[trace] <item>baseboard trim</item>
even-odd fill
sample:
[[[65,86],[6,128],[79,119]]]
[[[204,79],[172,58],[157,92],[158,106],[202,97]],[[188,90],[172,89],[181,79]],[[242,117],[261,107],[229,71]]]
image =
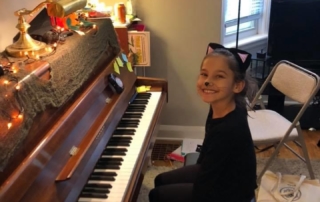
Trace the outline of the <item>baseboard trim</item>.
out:
[[[176,140],[180,140],[188,138],[193,139],[203,139],[204,137],[205,131],[205,127],[203,126],[190,126],[172,125],[160,125],[158,134],[157,139],[163,139]]]

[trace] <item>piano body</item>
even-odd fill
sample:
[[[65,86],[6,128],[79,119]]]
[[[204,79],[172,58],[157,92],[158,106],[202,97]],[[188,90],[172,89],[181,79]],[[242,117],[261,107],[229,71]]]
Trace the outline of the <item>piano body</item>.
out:
[[[114,62],[122,54],[119,48],[108,46],[97,62],[90,76],[72,96],[60,107],[48,107],[42,112],[37,114],[27,135],[0,175],[0,202],[7,202],[23,201],[28,202],[95,201],[122,202],[136,201],[148,163],[151,157],[151,152],[157,131],[162,110],[167,102],[167,82],[161,79],[144,77],[139,77],[124,67],[120,67],[120,75],[116,74],[122,81],[124,88],[121,94],[116,93],[109,87],[108,76],[114,72]],[[49,72],[50,64],[44,60],[25,66],[31,70],[44,69],[38,76],[45,80],[50,79]],[[136,87],[142,85],[151,86],[151,90],[145,93],[138,93],[135,97]],[[111,20],[106,19],[106,23],[112,26]],[[115,35],[114,30],[113,31],[103,34]]]

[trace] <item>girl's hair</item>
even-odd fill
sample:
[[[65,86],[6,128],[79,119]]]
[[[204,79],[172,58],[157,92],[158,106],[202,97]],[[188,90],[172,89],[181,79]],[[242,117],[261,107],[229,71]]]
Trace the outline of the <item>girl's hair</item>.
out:
[[[243,90],[239,93],[235,94],[235,101],[237,106],[245,109],[248,104],[246,100],[246,98],[251,102],[256,94],[258,90],[258,88],[257,81],[253,78],[245,71],[240,71],[239,65],[234,55],[229,51],[225,49],[215,49],[214,52],[208,54],[204,57],[203,61],[208,58],[214,56],[221,56],[225,57],[226,60],[230,69],[233,71],[234,75],[234,81],[237,82],[243,81],[245,82],[245,86]]]

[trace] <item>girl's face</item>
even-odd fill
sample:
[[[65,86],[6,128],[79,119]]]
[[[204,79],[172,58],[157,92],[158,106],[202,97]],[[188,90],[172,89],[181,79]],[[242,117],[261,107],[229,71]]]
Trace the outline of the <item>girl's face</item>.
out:
[[[200,70],[200,74],[197,81],[197,90],[203,101],[210,104],[223,103],[223,102],[228,103],[233,99],[235,93],[241,92],[244,86],[244,82],[234,83],[234,73],[229,67],[225,57],[223,56],[210,56],[204,60],[202,66]]]

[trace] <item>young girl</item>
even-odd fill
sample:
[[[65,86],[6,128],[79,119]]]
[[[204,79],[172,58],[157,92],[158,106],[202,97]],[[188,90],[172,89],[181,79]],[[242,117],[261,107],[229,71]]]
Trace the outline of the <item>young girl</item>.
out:
[[[208,47],[207,53],[202,62],[197,84],[198,93],[204,102],[210,104],[210,108],[206,123],[204,140],[199,157],[196,164],[184,167],[158,175],[155,179],[155,188],[149,192],[149,198],[150,202],[249,202],[254,199],[254,192],[256,188],[256,161],[254,147],[247,120],[246,102],[245,97],[250,90],[250,83],[246,74],[246,70],[250,64],[251,55],[244,51],[232,48],[228,49],[218,44],[210,43]]]

